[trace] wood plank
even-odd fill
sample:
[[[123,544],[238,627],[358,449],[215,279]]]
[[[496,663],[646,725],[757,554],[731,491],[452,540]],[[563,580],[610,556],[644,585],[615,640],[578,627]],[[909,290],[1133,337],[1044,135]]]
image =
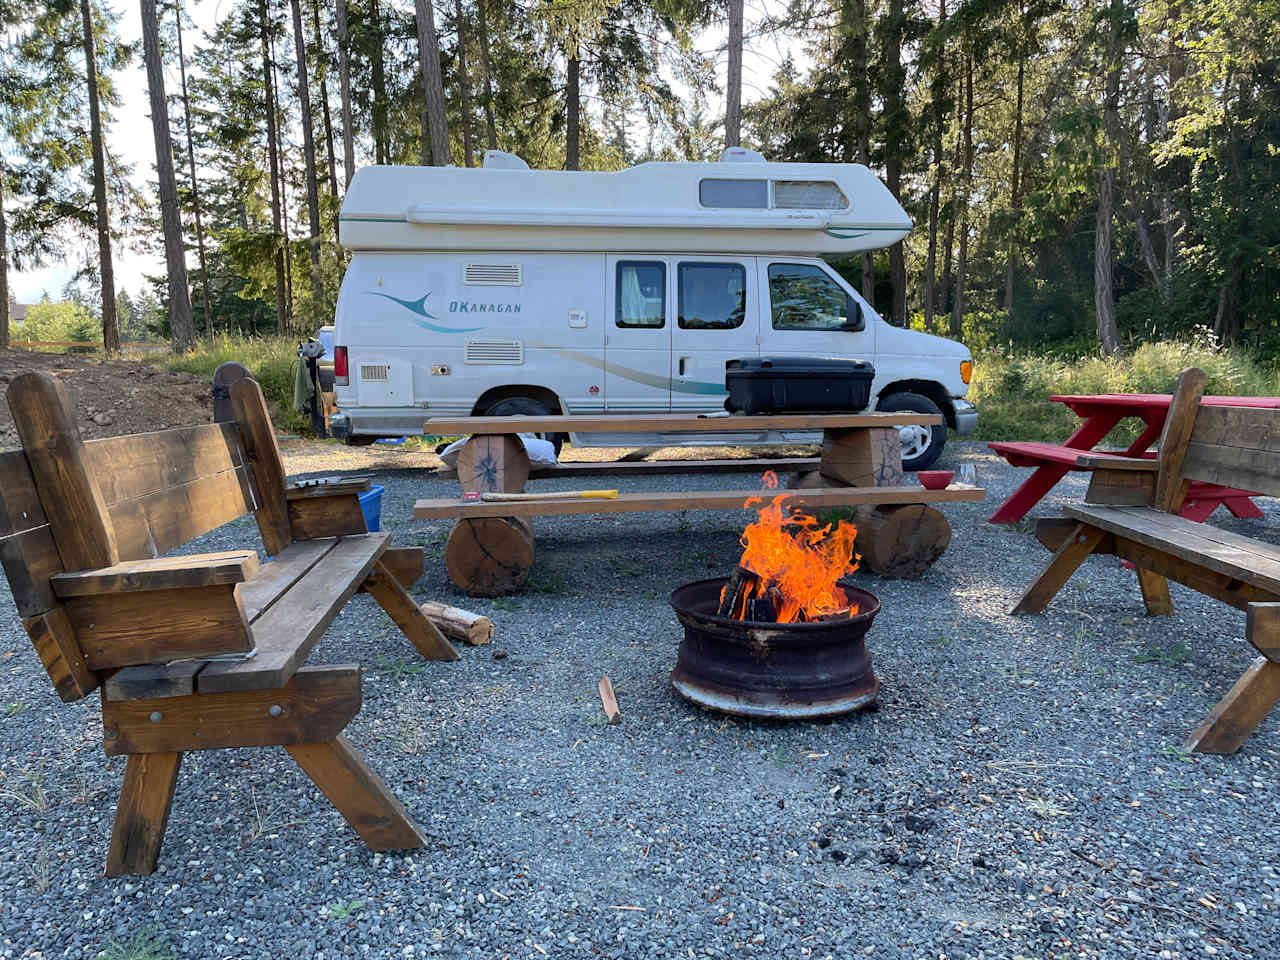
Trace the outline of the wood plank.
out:
[[[891,427],[914,425],[934,426],[944,422],[940,416],[922,414],[873,412],[852,414],[775,414],[764,416],[735,415],[723,417],[701,417],[691,414],[612,415],[598,416],[528,416],[431,418],[424,422],[424,433],[430,435],[453,436],[531,432],[618,433],[628,432],[651,433],[719,433],[740,430],[815,431],[840,428]]]
[[[96,471],[104,498],[108,505],[135,499],[176,486],[184,485],[202,477],[234,469],[244,463],[237,427],[233,424],[215,424],[211,423],[88,441],[84,445],[86,458]]]
[[[181,752],[129,756],[110,841],[105,871],[108,876],[154,873],[167,825],[181,760]]]
[[[112,505],[109,510],[118,541],[120,560],[135,560],[159,557],[197,537],[254,510],[254,501],[246,467],[240,467],[142,497]]]
[[[149,664],[123,668],[112,673],[103,684],[104,697],[113,700],[148,699],[188,695],[195,693],[195,676],[204,665],[204,661],[179,661],[171,664]]]
[[[55,574],[51,579],[54,592],[61,598],[148,590],[192,588],[239,583],[252,578],[259,568],[257,552],[244,550],[125,561],[104,569]]]
[[[421,577],[424,569],[424,549],[420,547],[389,547],[382,555],[381,562],[402,586],[409,590]]]
[[[562,462],[552,467],[531,466],[530,479],[619,476],[652,476],[706,474],[761,473],[769,470],[779,473],[817,470],[820,460],[815,457],[793,457],[789,458],[765,458],[705,460],[689,459],[674,460],[604,461],[581,462],[573,461]],[[434,478],[457,480],[457,472],[446,467],[427,474]]]
[[[21,616],[31,617],[52,609],[58,603],[49,579],[64,570],[63,564],[54,541],[51,528],[47,525],[11,535],[0,540],[0,557],[15,603]]]
[[[1144,544],[1118,536],[1111,535],[1095,549],[1095,553],[1110,553],[1139,567],[1160,575],[1243,611],[1252,603],[1280,600],[1280,592],[1263,589],[1228,575],[1221,574]]]
[[[1179,377],[1164,425],[1159,446],[1159,468],[1153,505],[1158,511],[1177,512],[1186,493],[1183,475],[1183,463],[1191,437],[1207,378],[1203,371],[1193,367],[1183,371]]]
[[[356,494],[348,494],[319,498],[310,498],[287,501],[287,509],[292,539],[297,541],[363,534],[368,532],[365,517]]]
[[[257,499],[256,517],[266,552],[273,556],[284,550],[291,541],[289,518],[285,493],[285,473],[273,426],[259,385],[253,379],[245,378],[233,383],[230,388],[232,406],[239,429],[245,454],[253,479],[253,486]]]
[[[1027,588],[1011,610],[1009,614],[1037,614],[1042,612],[1088,556],[1105,536],[1104,530],[1084,524],[1079,524],[1069,537],[1065,540],[1038,576]]]
[[[41,506],[35,480],[31,473],[25,452],[19,450],[0,453],[0,536],[5,536],[46,525],[48,521]]]
[[[326,497],[347,494],[358,494],[368,492],[372,485],[369,477],[328,477],[315,480],[295,481],[287,486],[285,492],[287,501],[317,497]]]
[[[285,746],[287,751],[369,847],[376,851],[419,848],[425,845],[424,837],[401,803],[379,777],[369,767],[345,737],[337,736],[328,742]]]
[[[1078,455],[1075,459],[1076,465],[1091,470],[1104,470],[1125,471],[1144,473],[1157,473],[1159,468],[1159,460],[1152,458],[1131,458],[1122,456],[1106,455],[1094,451],[1089,453]]]
[[[239,587],[238,592],[248,620],[251,624],[338,544],[337,539],[298,542],[290,545],[270,562],[260,567],[257,576]]]
[[[516,501],[465,503],[459,498],[423,499],[415,503],[414,515],[416,519],[595,514],[713,509],[721,510],[742,509],[745,499],[762,496],[770,491],[733,490],[729,491],[697,491],[666,493],[620,493],[616,499],[597,499],[542,501]],[[793,502],[813,507],[883,503],[899,503],[976,502],[985,499],[985,489],[954,485],[946,490],[934,491],[917,486],[856,488],[846,487],[798,491],[793,496]]]
[[[1113,470],[1108,467],[1095,470],[1092,474],[1084,499],[1086,503],[1095,504],[1149,506],[1153,501],[1156,484],[1156,476],[1152,473],[1142,473],[1123,470]]]
[[[1062,545],[1075,531],[1079,524],[1076,519],[1064,518],[1037,518],[1034,535],[1039,543],[1051,552],[1058,550]],[[1095,552],[1106,552],[1099,550]]]
[[[45,373],[26,373],[15,378],[8,387],[7,400],[47,517],[65,569],[74,570],[111,566],[119,560],[114,532],[94,467],[87,460],[66,390],[60,382]]]
[[[1246,639],[1262,656],[1275,663],[1280,663],[1280,603],[1256,603],[1248,605],[1247,614]]]
[[[1185,748],[1196,752],[1220,754],[1233,753],[1244,743],[1280,700],[1280,665],[1259,656],[1185,742]]]
[[[81,699],[98,687],[100,679],[88,666],[65,609],[60,605],[46,612],[23,620],[24,627],[60,698],[67,703]]]
[[[1192,442],[1208,446],[1231,446],[1271,452],[1280,452],[1280,411],[1273,409],[1223,406],[1212,406],[1202,402],[1191,437]]]
[[[1265,451],[1238,445],[1211,445],[1193,441],[1189,443],[1183,466],[1183,475],[1195,480],[1239,488],[1271,496],[1280,495],[1280,452]]]
[[[197,685],[201,693],[271,689],[284,684],[304,662],[329,625],[371,571],[391,537],[386,532],[342,539],[287,592],[252,623],[252,635],[258,651],[252,659],[236,663],[211,663],[199,674]]]
[[[108,755],[130,754],[308,743],[334,739],[361,709],[360,668],[353,664],[300,668],[285,685],[270,689],[137,700],[108,700],[103,701],[104,744]]]
[[[207,587],[71,597],[64,604],[89,669],[96,670],[249,651],[254,647],[248,622],[233,585],[217,585]]]
[[[428,619],[418,605],[389,570],[379,561],[363,584],[365,590],[370,593],[382,608],[418,650],[425,660],[456,661],[460,655],[435,624]]]

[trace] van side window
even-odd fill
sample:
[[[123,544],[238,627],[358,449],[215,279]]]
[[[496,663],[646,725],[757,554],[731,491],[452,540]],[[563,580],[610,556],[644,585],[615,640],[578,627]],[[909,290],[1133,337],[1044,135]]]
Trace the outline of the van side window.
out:
[[[665,302],[666,287],[665,264],[660,261],[618,261],[617,268],[615,321],[618,328],[648,328],[659,329],[665,326],[666,307]]]
[[[678,321],[680,329],[733,329],[742,325],[745,316],[746,272],[742,265],[733,263],[681,263],[678,268]]]
[[[768,208],[768,182],[761,179],[741,179],[707,178],[699,182],[699,200],[702,206],[710,208],[740,208],[763,209]]]
[[[849,205],[847,199],[836,183],[828,181],[777,180],[773,182],[774,190],[774,207],[780,209],[846,209]]]
[[[864,329],[859,306],[838,283],[817,267],[809,264],[774,263],[769,266],[768,272],[773,329],[784,330],[853,331]]]

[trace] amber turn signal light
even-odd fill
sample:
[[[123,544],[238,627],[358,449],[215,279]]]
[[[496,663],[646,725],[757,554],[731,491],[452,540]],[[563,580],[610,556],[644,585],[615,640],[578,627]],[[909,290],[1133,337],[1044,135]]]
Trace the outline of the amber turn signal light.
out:
[[[964,384],[970,384],[972,377],[973,367],[971,361],[963,361],[960,365],[960,376]]]

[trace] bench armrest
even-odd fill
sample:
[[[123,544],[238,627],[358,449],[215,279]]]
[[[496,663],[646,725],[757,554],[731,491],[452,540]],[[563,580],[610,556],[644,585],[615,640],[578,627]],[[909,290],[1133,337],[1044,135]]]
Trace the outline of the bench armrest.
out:
[[[231,551],[122,562],[109,567],[56,574],[49,579],[54,593],[63,598],[167,589],[198,588],[217,585],[231,585],[251,579],[260,568],[256,551]]]
[[[1082,454],[1075,459],[1078,466],[1093,470],[1116,470],[1150,472],[1159,472],[1159,462],[1155,459],[1121,457],[1110,455]]]
[[[285,487],[286,499],[290,501],[315,498],[356,494],[367,492],[371,489],[371,479],[365,475],[360,477],[332,477],[315,480],[294,482]]]

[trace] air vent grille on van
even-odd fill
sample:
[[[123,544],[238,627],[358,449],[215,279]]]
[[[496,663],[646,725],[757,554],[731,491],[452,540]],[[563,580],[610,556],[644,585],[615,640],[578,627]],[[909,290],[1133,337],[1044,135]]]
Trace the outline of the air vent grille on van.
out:
[[[522,364],[524,359],[523,354],[523,342],[519,340],[503,339],[486,339],[484,340],[469,340],[465,346],[464,361],[468,364]]]
[[[389,364],[360,364],[360,379],[363,381],[387,381],[389,378]]]
[[[471,285],[521,286],[522,282],[522,267],[518,264],[484,264],[472,263],[464,265],[463,278],[464,284]]]

